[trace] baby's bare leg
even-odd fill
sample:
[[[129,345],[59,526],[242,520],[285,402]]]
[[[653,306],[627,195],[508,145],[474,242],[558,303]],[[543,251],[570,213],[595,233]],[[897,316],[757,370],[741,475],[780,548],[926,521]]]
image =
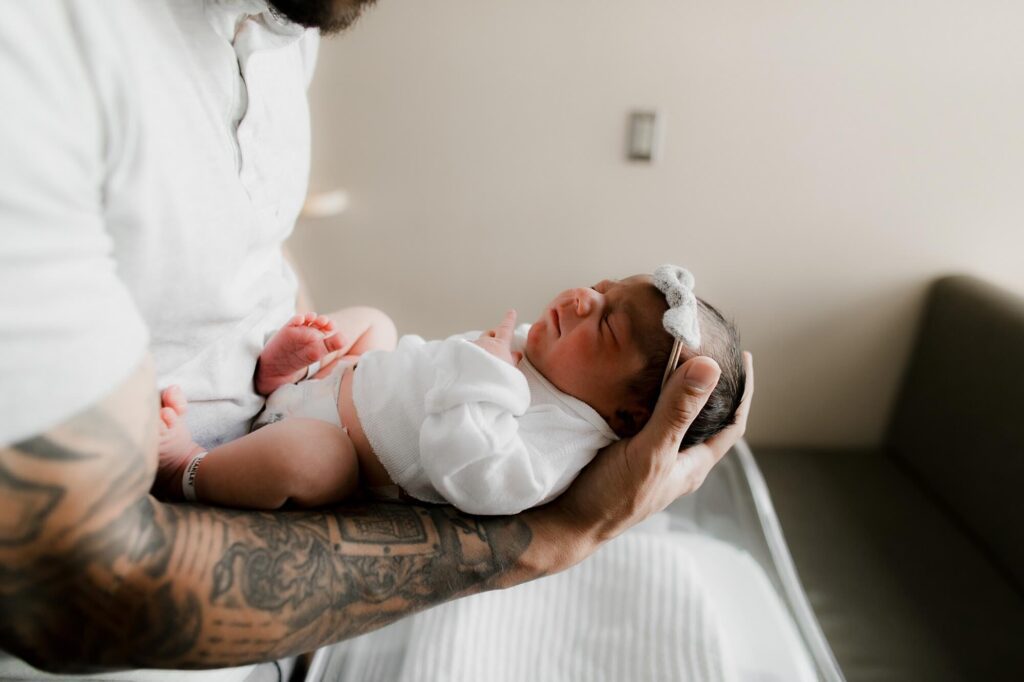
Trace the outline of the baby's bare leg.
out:
[[[341,352],[347,356],[356,356],[372,350],[393,350],[397,342],[397,332],[394,324],[390,317],[382,311],[371,307],[358,306],[344,309],[328,314],[335,327],[351,344]]]
[[[259,429],[243,437],[212,450],[202,459],[197,471],[195,483],[196,494],[199,500],[226,506],[262,509],[276,509],[288,504],[301,507],[319,506],[340,501],[354,492],[358,483],[358,462],[354,446],[345,432],[332,424],[314,419],[288,418]]]
[[[396,346],[398,337],[396,328],[390,317],[382,311],[369,307],[351,307],[327,314],[339,336],[345,339],[345,345],[340,350],[333,352],[322,358],[320,368],[313,378],[321,379],[329,376],[337,362],[351,360],[371,350],[393,350]]]

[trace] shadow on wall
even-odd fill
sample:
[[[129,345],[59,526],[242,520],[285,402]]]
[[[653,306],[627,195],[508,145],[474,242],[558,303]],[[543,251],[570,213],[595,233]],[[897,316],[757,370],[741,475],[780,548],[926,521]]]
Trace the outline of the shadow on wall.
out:
[[[905,367],[914,333],[922,313],[925,294],[931,281],[915,277],[843,292],[813,317],[773,317],[745,338],[745,344],[757,349],[757,397],[754,410],[758,417],[749,430],[748,439],[759,445],[757,423],[787,423],[791,431],[800,432],[802,444],[835,444],[854,447],[877,445],[881,441],[886,421]],[[812,407],[799,417],[802,423],[793,425],[794,413],[790,408],[793,403]]]

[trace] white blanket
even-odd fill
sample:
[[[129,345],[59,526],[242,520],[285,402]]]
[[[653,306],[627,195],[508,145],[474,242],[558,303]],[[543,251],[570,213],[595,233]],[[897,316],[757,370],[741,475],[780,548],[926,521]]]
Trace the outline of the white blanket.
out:
[[[449,603],[350,642],[345,657],[331,666],[331,679],[366,682],[460,681],[587,681],[659,680],[711,682],[736,679],[727,646],[693,557],[670,534],[634,532],[616,539],[587,561],[563,573],[503,591],[482,594]]]

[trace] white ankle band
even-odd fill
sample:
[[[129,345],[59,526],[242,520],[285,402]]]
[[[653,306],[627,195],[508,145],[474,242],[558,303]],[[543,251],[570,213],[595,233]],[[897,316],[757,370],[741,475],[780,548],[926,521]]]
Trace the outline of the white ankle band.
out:
[[[205,451],[194,456],[185,469],[182,480],[182,488],[184,496],[187,501],[197,501],[195,486],[195,482],[199,465],[201,461],[208,453]]]

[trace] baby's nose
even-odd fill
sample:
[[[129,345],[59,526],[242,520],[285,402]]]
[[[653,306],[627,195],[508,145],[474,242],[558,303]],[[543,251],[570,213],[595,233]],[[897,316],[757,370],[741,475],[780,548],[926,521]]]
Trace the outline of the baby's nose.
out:
[[[595,296],[600,295],[592,289],[588,288],[575,289],[576,307],[576,312],[578,316],[585,317],[590,314],[596,305]]]

